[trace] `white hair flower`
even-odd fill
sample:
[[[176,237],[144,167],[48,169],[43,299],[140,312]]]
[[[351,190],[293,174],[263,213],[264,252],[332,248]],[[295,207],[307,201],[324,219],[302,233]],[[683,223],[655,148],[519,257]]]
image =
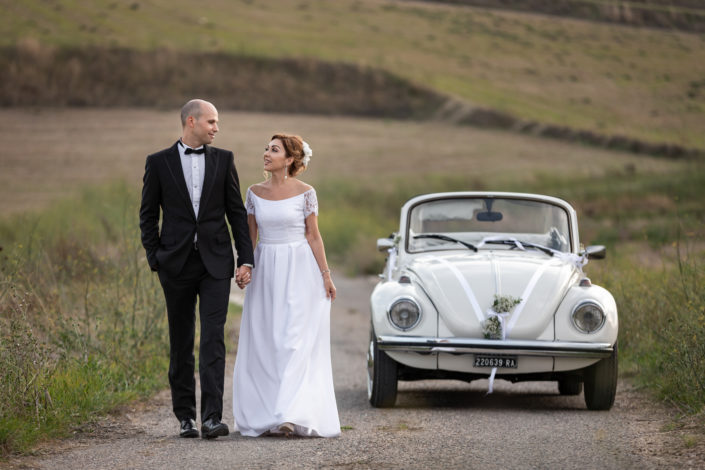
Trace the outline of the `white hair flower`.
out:
[[[304,167],[307,167],[311,158],[312,154],[312,150],[308,143],[302,140],[303,152],[304,155],[303,162]]]

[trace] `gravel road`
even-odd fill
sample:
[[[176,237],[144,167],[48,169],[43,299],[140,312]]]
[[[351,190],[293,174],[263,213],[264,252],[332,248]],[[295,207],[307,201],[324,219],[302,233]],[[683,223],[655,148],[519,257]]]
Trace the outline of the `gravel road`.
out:
[[[87,469],[276,468],[462,468],[495,469],[520,468],[601,469],[702,468],[705,463],[701,453],[672,449],[677,437],[664,430],[669,420],[666,411],[648,402],[629,385],[620,384],[615,407],[610,412],[593,412],[586,410],[582,396],[560,397],[554,383],[532,383],[512,384],[497,380],[494,395],[485,395],[487,380],[472,383],[435,381],[401,383],[397,406],[392,409],[372,409],[366,399],[365,349],[368,337],[368,297],[376,280],[367,278],[346,279],[338,278],[336,282],[339,292],[332,314],[333,364],[338,405],[343,431],[341,437],[334,439],[300,438],[245,438],[236,433],[213,441],[177,438],[177,423],[171,414],[169,394],[166,390],[147,402],[126,407],[121,413],[100,420],[72,438],[46,446],[34,456],[16,459],[1,465],[12,468]],[[224,421],[232,426],[231,401],[232,359],[227,367]]]

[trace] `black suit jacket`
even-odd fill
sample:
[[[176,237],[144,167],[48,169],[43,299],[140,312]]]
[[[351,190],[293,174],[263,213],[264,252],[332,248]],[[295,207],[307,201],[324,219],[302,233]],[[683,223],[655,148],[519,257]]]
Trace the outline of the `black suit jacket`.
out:
[[[140,214],[141,239],[152,271],[161,271],[171,277],[178,277],[193,246],[194,235],[197,234],[197,243],[201,258],[210,275],[218,280],[234,276],[234,260],[230,233],[226,224],[226,217],[231,227],[238,255],[237,266],[245,263],[254,264],[252,245],[249,235],[246,212],[242,199],[233,153],[222,149],[206,146],[205,156],[205,172],[198,217],[194,212],[184,176],[176,142],[169,148],[150,155],[146,159]],[[160,209],[162,214],[161,232],[159,228]]]

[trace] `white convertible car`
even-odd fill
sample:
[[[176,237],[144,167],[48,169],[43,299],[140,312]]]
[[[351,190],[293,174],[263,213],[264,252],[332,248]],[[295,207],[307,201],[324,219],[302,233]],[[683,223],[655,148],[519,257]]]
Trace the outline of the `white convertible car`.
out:
[[[601,246],[582,247],[579,239],[576,212],[566,201],[544,195],[492,192],[454,192],[422,195],[409,200],[401,209],[399,232],[377,242],[378,249],[388,253],[385,271],[371,296],[371,332],[368,353],[368,398],[374,407],[390,407],[396,403],[398,380],[441,379],[475,380],[489,377],[489,392],[496,377],[510,381],[557,381],[560,395],[579,395],[583,390],[587,409],[608,411],[614,403],[617,381],[617,348],[618,326],[617,308],[613,296],[605,289],[592,284],[582,269],[587,260],[605,258],[605,248]]]

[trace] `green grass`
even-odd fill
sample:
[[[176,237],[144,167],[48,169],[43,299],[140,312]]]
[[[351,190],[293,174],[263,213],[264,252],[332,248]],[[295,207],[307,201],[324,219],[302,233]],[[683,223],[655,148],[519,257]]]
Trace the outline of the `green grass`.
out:
[[[643,29],[562,18],[439,4],[372,0],[341,1],[305,0],[294,3],[278,0],[265,2],[217,0],[206,5],[189,3],[183,0],[123,3],[106,0],[93,2],[28,0],[5,6],[6,14],[0,24],[0,46],[23,44],[31,55],[33,40],[52,47],[113,46],[147,50],[162,48],[178,51],[215,51],[255,57],[306,57],[384,68],[394,74],[479,105],[509,112],[523,119],[587,129],[606,134],[622,134],[648,141],[664,141],[705,149],[705,136],[702,131],[705,114],[705,61],[701,60],[705,36],[653,29]]]
[[[679,250],[669,263],[658,268],[646,269],[642,267],[635,267],[634,258],[618,256],[593,269],[604,285],[614,294],[618,304],[620,316],[620,327],[621,375],[629,378],[669,404],[674,405],[685,415],[698,415],[702,418],[705,412],[705,307],[705,257],[702,251],[685,256],[684,250],[688,247],[678,245]]]
[[[139,237],[138,218],[139,191],[121,183],[84,190],[80,197],[63,201],[37,213],[16,216],[0,221],[0,393],[0,457],[28,451],[40,440],[62,436],[123,404],[167,387],[168,353],[168,333],[162,290],[156,277],[147,267]],[[226,328],[228,345],[232,345],[241,308],[231,304]],[[198,332],[195,349],[198,355]]]
[[[143,256],[137,229],[135,192],[122,185],[110,185],[99,189],[87,190],[79,200],[64,201],[40,213],[13,217],[0,222],[0,237],[2,241],[0,281],[0,391],[0,456],[29,449],[38,439],[66,435],[73,426],[85,423],[120,404],[151,393],[166,386],[168,347],[163,301],[158,283],[143,266]]]

